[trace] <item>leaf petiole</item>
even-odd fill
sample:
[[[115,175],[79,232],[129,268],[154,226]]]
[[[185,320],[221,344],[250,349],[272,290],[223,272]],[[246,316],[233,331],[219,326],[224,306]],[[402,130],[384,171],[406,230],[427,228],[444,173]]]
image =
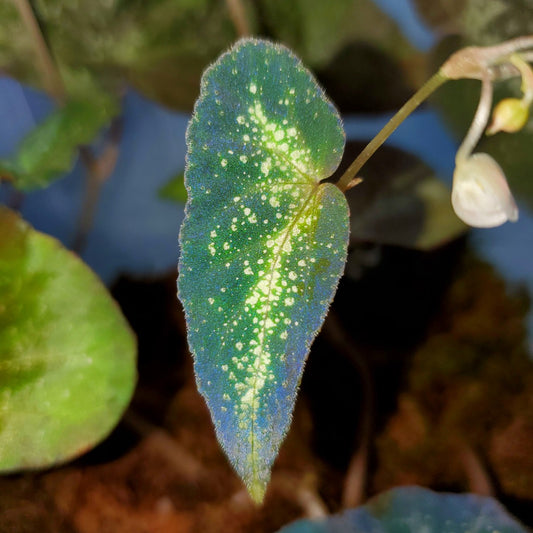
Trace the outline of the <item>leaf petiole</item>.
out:
[[[439,70],[414,94],[386,124],[382,129],[368,144],[351,164],[336,184],[339,189],[344,192],[351,187],[351,182],[357,178],[357,174],[366,162],[408,116],[437,89],[445,82],[449,79]]]

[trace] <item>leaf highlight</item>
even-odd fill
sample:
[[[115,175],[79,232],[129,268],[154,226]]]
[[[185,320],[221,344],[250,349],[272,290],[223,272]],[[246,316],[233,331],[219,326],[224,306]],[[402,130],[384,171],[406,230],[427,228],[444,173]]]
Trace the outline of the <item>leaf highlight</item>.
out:
[[[256,502],[262,501],[275,457],[288,429],[303,366],[312,341],[322,323],[344,267],[348,235],[348,206],[342,193],[334,185],[321,183],[338,165],[344,146],[344,134],[338,113],[300,61],[287,48],[264,41],[249,39],[241,41],[204,73],[200,98],[187,132],[188,150],[185,180],[189,198],[180,235],[179,294],[185,310],[198,385],[210,408],[219,441]]]

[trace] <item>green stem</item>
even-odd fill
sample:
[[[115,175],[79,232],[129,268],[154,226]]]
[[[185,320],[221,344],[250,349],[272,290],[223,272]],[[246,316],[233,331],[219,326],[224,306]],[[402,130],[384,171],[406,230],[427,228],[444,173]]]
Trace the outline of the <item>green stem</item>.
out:
[[[518,54],[513,54],[510,59],[510,61],[520,72],[522,78],[521,89],[523,96],[523,101],[526,106],[529,106],[533,100],[533,71],[530,65]]]
[[[456,166],[460,161],[464,161],[470,157],[475,147],[479,141],[485,129],[489,118],[492,105],[493,91],[492,83],[487,74],[482,79],[481,96],[471,125],[463,141],[456,154]]]
[[[56,64],[49,49],[29,0],[14,0],[14,3],[25,26],[32,40],[38,60],[36,65],[40,68],[44,86],[46,91],[60,103],[64,102],[66,93],[64,85]]]
[[[348,168],[336,184],[343,192],[347,190],[351,182],[356,178],[358,173],[362,167],[375,152],[410,114],[439,87],[449,79],[439,71],[430,78],[399,110],[370,142]]]

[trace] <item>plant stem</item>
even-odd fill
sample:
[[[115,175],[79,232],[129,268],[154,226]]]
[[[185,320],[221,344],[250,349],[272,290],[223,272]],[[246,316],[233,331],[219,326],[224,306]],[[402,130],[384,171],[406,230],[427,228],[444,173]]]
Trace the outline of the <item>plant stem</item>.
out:
[[[118,145],[120,141],[122,130],[121,120],[114,120],[111,124],[108,140],[102,154],[97,159],[90,148],[85,146],[79,148],[80,158],[87,171],[83,202],[78,220],[72,250],[80,255],[86,246],[87,238],[93,225],[102,186],[107,180],[115,168],[119,153]]]
[[[37,64],[41,71],[45,90],[51,95],[60,103],[65,102],[66,92],[63,82],[57,67],[49,49],[29,0],[13,0],[14,3],[31,37],[38,60]]]
[[[278,472],[272,478],[272,485],[280,492],[286,496],[289,501],[295,502],[304,512],[306,518],[313,519],[323,519],[329,514],[329,510],[317,491],[312,480],[314,476],[308,476],[307,481],[304,476],[303,481],[300,476],[295,476],[288,473]]]
[[[495,490],[489,475],[479,456],[473,448],[465,441],[458,439],[458,458],[465,470],[468,482],[468,486],[469,492],[483,496],[494,496]]]
[[[350,184],[362,167],[375,152],[388,138],[397,128],[414,110],[448,79],[439,71],[430,78],[399,110],[370,142],[352,163],[336,184],[343,192],[347,190]]]
[[[79,254],[83,251],[89,233],[92,227],[97,204],[99,199],[101,187],[111,174],[115,166],[118,156],[118,145],[121,134],[121,126],[118,120],[111,123],[109,144],[104,148],[103,154],[99,158],[95,157],[90,148],[85,146],[79,147],[80,158],[87,170],[86,189],[72,249]],[[13,0],[16,7],[32,39],[42,77],[45,90],[61,105],[67,100],[67,93],[59,70],[33,10],[30,0]]]
[[[373,380],[367,361],[353,346],[353,342],[348,333],[341,323],[339,317],[331,310],[323,328],[324,334],[333,347],[351,362],[360,374],[362,393],[362,399],[361,416],[358,422],[360,430],[360,441],[357,448],[352,455],[345,478],[342,497],[342,508],[349,508],[356,507],[364,502],[368,478],[368,462],[373,429],[375,394]]]
[[[203,466],[188,450],[183,447],[162,427],[156,426],[131,409],[129,409],[124,415],[122,419],[123,423],[145,439],[176,471],[184,482],[191,484],[196,484],[201,480],[207,478],[207,472]]]
[[[462,160],[466,160],[470,155],[481,137],[489,119],[492,103],[492,84],[487,74],[482,79],[482,83],[481,94],[477,109],[470,127],[465,138],[458,150],[455,159],[457,164]]]
[[[520,57],[527,62],[533,62],[533,52],[522,52],[524,53],[520,53]]]
[[[245,37],[251,35],[251,33],[248,22],[246,14],[242,0],[226,0],[226,4],[230,17],[239,37]]]
[[[528,63],[518,54],[514,54],[510,59],[510,61],[520,72],[522,79],[521,88],[523,95],[523,101],[525,105],[529,106],[533,100],[533,71]]]

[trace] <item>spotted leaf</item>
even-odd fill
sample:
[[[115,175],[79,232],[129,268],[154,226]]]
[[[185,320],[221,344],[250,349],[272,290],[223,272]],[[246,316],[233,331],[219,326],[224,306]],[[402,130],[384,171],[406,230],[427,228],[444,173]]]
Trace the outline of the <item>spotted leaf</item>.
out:
[[[338,113],[300,61],[285,47],[249,38],[238,43],[205,72],[200,95],[187,132],[188,152],[185,180],[189,198],[180,237],[181,245],[179,295],[186,311],[190,347],[194,355],[197,383],[210,409],[219,441],[256,502],[263,499],[271,468],[289,425],[303,366],[312,341],[322,323],[345,263],[348,234],[348,207],[342,192],[332,184],[319,182],[333,173],[340,160],[344,145],[344,134]]]

